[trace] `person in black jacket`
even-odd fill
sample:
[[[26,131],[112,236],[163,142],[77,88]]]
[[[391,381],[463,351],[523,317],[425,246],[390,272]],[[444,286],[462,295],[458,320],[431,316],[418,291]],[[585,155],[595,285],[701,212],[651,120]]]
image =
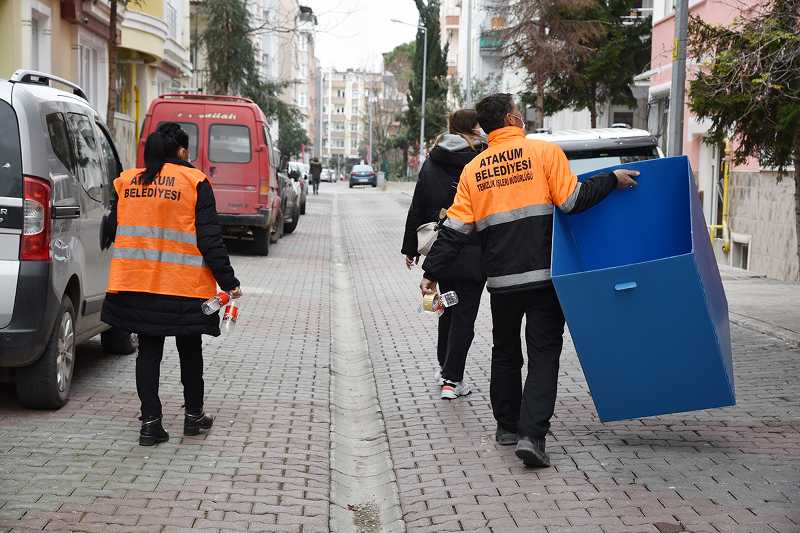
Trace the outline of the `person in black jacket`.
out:
[[[452,204],[461,172],[464,166],[484,149],[485,145],[479,135],[477,116],[474,110],[464,109],[453,112],[449,119],[449,132],[440,136],[421,169],[407,217],[402,251],[408,269],[419,260],[417,230],[421,225],[438,220],[441,212]],[[482,271],[480,242],[477,237],[463,247],[453,265],[438,281],[440,293],[455,291],[459,300],[458,304],[446,310],[439,319],[437,351],[439,367],[435,377],[441,386],[441,398],[452,399],[471,393],[470,388],[463,379],[467,353],[474,337],[474,326],[486,278]]]
[[[108,292],[102,310],[102,320],[109,325],[138,334],[139,348],[136,363],[137,391],[141,401],[142,424],[139,440],[140,445],[152,445],[168,440],[169,436],[162,426],[161,403],[158,396],[160,363],[162,359],[165,337],[174,336],[178,350],[185,403],[184,435],[194,435],[211,428],[214,419],[203,412],[204,384],[201,334],[220,336],[218,312],[207,316],[200,310],[204,299],[130,290]],[[218,220],[213,189],[206,178],[196,185],[195,219],[196,245],[202,256],[202,261],[210,270],[219,287],[235,298],[241,297],[240,284],[234,273],[222,236],[222,230]],[[176,123],[164,123],[146,140],[144,156],[147,167],[135,176],[139,183],[146,186],[160,176],[162,168],[172,168],[175,175],[181,171],[173,166],[193,168],[188,161],[188,135]],[[119,202],[129,202],[127,193],[124,198],[114,198],[110,214],[106,218],[103,225],[102,246],[106,250],[118,239],[118,234],[129,236],[139,232],[158,228],[139,226],[118,226]],[[142,261],[140,269],[169,268],[169,263]],[[165,226],[167,221],[158,221],[157,226]],[[168,233],[161,238],[169,238]],[[112,278],[114,266],[112,258]]]

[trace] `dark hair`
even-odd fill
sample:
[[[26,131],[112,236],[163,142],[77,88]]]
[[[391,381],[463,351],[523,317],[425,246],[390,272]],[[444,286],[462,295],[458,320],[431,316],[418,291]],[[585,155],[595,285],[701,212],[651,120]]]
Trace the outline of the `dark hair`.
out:
[[[505,116],[509,113],[513,112],[514,101],[512,95],[507,93],[495,93],[484,98],[476,104],[477,119],[481,127],[487,134],[495,130],[505,126]]]
[[[450,114],[448,123],[449,125],[449,132],[453,134],[457,134],[474,135],[474,130],[478,123],[476,110],[470,109],[459,109]]]
[[[166,122],[159,125],[155,131],[149,135],[145,143],[144,152],[145,169],[139,176],[140,183],[147,185],[152,183],[167,160],[177,158],[178,149],[182,147],[188,149],[189,141],[188,134],[175,122]]]

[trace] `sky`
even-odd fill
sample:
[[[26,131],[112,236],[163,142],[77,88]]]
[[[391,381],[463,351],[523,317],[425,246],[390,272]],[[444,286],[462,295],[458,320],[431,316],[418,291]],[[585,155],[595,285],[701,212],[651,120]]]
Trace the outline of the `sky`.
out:
[[[324,68],[344,69],[349,68],[361,68],[371,70],[380,70],[382,54],[401,44],[415,39],[418,14],[414,0],[305,0],[300,3],[311,6],[318,19],[317,36],[315,46],[316,54]],[[408,22],[414,26],[406,26],[391,22],[393,18]]]

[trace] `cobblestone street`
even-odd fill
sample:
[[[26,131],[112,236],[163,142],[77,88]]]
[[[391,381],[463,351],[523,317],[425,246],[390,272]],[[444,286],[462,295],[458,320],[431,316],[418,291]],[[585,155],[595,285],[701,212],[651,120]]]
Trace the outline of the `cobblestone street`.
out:
[[[436,320],[417,312],[420,269],[406,271],[399,250],[409,195],[401,190],[349,189],[343,184],[322,184],[321,195],[308,198],[308,211],[295,231],[272,248],[267,258],[250,255],[233,246],[232,259],[245,293],[238,328],[228,336],[204,339],[206,408],[217,420],[207,436],[181,437],[182,395],[176,349],[170,340],[162,365],[161,394],[170,441],[150,449],[137,446],[139,405],[134,380],[135,356],[105,356],[96,340],[80,349],[71,400],[61,411],[28,411],[18,407],[11,384],[0,385],[0,531],[177,531],[186,529],[295,532],[408,531],[671,533],[800,532],[800,348],[792,335],[800,329],[800,293],[795,286],[785,292],[796,304],[785,305],[778,334],[770,333],[768,314],[758,317],[759,307],[775,301],[775,285],[762,280],[731,278],[737,289],[729,294],[738,406],[730,408],[603,424],[598,420],[572,344],[567,340],[561,362],[559,397],[548,446],[554,467],[543,470],[525,469],[510,447],[496,446],[489,397],[491,318],[485,293],[465,376],[474,389],[472,395],[450,402],[440,400],[434,377]],[[377,396],[373,409],[348,409],[348,381],[338,382],[340,364],[360,358],[369,372],[359,377]],[[378,451],[363,454],[364,460],[342,461],[341,428],[356,425],[374,415],[378,432],[348,445]],[[348,353],[356,339],[366,348]],[[375,509],[373,520],[364,519],[364,509]],[[761,303],[761,284],[771,284]],[[337,359],[344,345],[349,359]]]

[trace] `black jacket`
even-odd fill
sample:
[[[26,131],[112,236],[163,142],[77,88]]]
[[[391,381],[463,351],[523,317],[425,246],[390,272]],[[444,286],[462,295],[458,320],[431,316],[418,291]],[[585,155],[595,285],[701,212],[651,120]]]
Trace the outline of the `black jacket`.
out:
[[[413,257],[418,256],[417,228],[423,224],[438,220],[440,211],[448,208],[452,205],[460,175],[465,165],[485,148],[485,144],[476,144],[473,149],[462,136],[445,134],[431,151],[421,169],[407,217],[403,242],[401,251],[403,255]],[[460,250],[454,262],[441,277],[441,280],[462,280],[483,281],[485,277],[482,269],[480,241],[476,235]]]
[[[200,308],[202,299],[143,293],[124,292],[107,294],[102,311],[102,320],[108,324],[126,331],[152,336],[172,336],[192,334],[204,334],[216,336],[220,335],[218,314],[204,315]],[[206,180],[198,184],[195,221],[198,247],[206,264],[210,268],[221,290],[229,291],[239,286],[239,281],[235,276],[222,236],[222,229],[218,221],[213,190],[209,182]],[[117,224],[117,198],[112,201],[112,208],[104,223],[102,240],[103,248],[108,248],[114,241]],[[192,167],[189,163],[177,160],[167,162]]]

